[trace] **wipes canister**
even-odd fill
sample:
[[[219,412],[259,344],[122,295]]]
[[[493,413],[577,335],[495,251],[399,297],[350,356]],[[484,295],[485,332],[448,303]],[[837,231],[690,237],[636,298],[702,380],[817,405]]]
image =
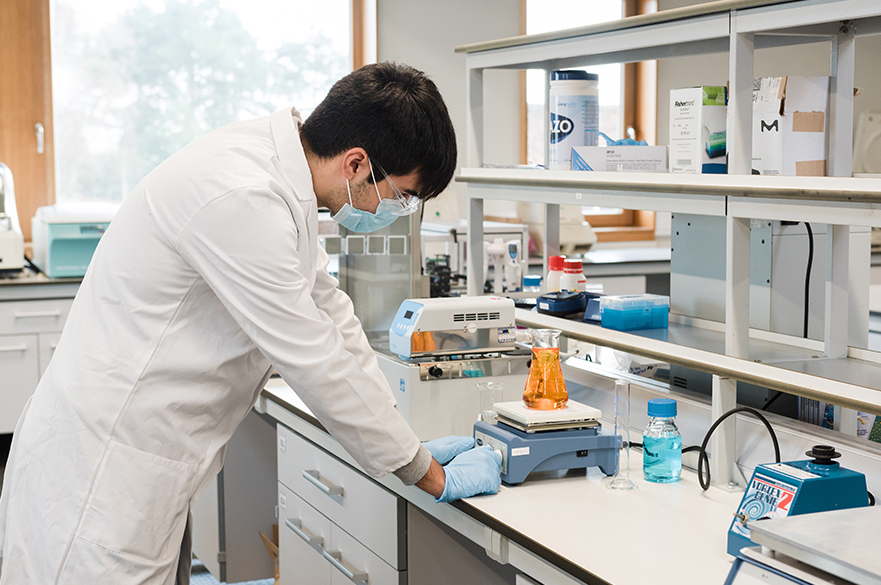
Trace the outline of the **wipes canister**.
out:
[[[550,92],[550,104],[549,169],[554,170],[571,170],[571,156],[572,148],[578,146],[596,146],[598,141],[599,106],[598,101],[598,75],[578,70],[551,71]]]

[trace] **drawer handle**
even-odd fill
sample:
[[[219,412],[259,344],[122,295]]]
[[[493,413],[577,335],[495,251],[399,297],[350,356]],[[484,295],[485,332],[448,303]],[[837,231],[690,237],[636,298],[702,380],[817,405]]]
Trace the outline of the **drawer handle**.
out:
[[[29,350],[27,345],[16,345],[14,346],[10,346],[0,347],[0,353],[13,352],[20,352]]]
[[[336,568],[345,576],[354,583],[368,583],[368,573],[350,569],[346,567],[343,561],[341,552],[337,551],[329,551],[323,550],[322,555]]]
[[[59,309],[56,311],[30,312],[18,312],[14,313],[14,318],[17,319],[38,318],[55,317],[61,317],[62,313]]]
[[[303,528],[301,520],[296,518],[293,518],[285,520],[285,524],[296,534],[310,546],[320,548],[323,546],[323,537],[314,534]]]
[[[344,496],[344,487],[325,483],[321,478],[320,473],[316,470],[306,470],[302,472],[302,476],[308,481],[320,489],[324,493],[330,496]]]

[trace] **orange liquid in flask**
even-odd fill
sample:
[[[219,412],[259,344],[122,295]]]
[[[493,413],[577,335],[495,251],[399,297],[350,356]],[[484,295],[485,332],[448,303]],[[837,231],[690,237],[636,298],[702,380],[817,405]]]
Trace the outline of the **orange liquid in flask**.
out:
[[[559,359],[559,347],[532,347],[532,360],[523,397],[523,400],[527,407],[542,410],[549,410],[565,408],[568,400],[568,396]]]

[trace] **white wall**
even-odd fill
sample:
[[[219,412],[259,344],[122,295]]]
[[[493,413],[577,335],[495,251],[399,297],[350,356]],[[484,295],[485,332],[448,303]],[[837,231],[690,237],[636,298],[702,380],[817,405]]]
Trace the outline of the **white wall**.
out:
[[[454,52],[455,46],[519,35],[519,0],[448,0],[440,1],[418,0],[378,0],[378,61],[392,60],[408,64],[427,73],[438,86],[448,106],[458,137],[460,168],[464,160],[466,96],[465,89],[465,56]],[[519,75],[515,72],[493,72],[486,76],[485,110],[486,126],[493,130],[486,133],[485,162],[504,164],[517,164],[519,155]],[[425,218],[451,219],[466,216],[465,185],[453,182],[444,194],[425,205]]]

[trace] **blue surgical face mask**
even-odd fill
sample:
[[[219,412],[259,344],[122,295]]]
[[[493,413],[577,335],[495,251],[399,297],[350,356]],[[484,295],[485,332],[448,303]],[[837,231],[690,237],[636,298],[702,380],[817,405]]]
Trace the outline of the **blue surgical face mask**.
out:
[[[392,200],[383,199],[379,193],[377,184],[374,178],[374,186],[380,200],[375,213],[353,207],[349,181],[346,179],[349,201],[331,218],[352,232],[364,233],[374,232],[388,226],[398,217],[394,212],[400,209],[400,205]]]

